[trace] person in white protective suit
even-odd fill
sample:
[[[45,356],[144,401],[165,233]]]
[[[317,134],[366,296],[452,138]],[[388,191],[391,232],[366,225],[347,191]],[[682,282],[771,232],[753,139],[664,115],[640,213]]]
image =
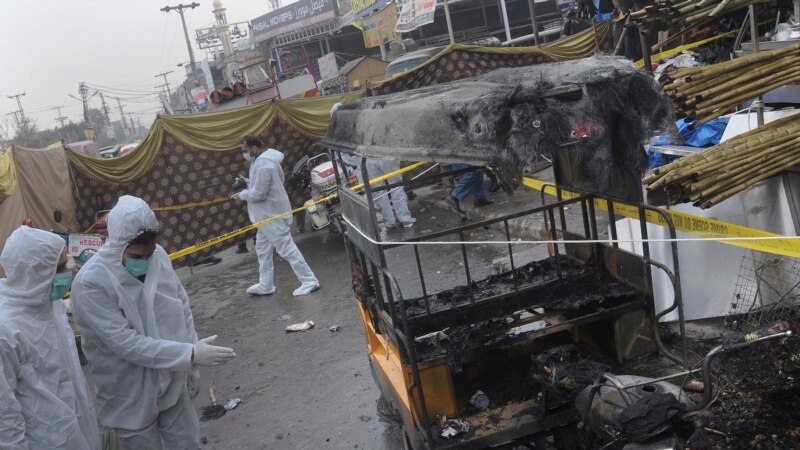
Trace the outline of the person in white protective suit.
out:
[[[62,298],[70,288],[72,274],[67,267],[68,259],[64,240],[52,233],[23,226],[14,231],[6,241],[0,259],[7,278],[0,279],[0,448],[6,450],[27,449],[100,449],[100,435],[94,410],[81,369],[73,332],[68,323]]]
[[[82,348],[90,364],[95,384],[101,423],[116,431],[120,449],[199,449],[199,422],[190,399],[199,392],[199,367],[223,364],[236,356],[232,349],[210,345],[216,335],[198,341],[186,291],[175,273],[165,249],[156,244],[159,225],[154,213],[142,199],[123,195],[108,216],[108,239],[98,252],[78,273],[72,289],[74,319],[82,335]]]
[[[284,157],[282,153],[274,149],[263,149],[263,145],[259,139],[253,136],[247,136],[242,139],[241,148],[245,159],[251,162],[249,174],[248,188],[233,195],[235,199],[246,201],[250,220],[253,224],[292,210],[288,195],[284,187],[285,177],[280,164]],[[293,291],[293,296],[303,296],[320,288],[319,282],[292,239],[290,228],[294,217],[290,214],[258,227],[256,239],[256,251],[259,262],[259,283],[248,288],[247,292],[252,295],[271,295],[277,291],[274,282],[273,249],[289,263],[302,285]]]
[[[401,185],[388,190],[378,191],[374,193],[374,200],[380,211],[383,219],[382,224],[385,230],[390,231],[398,226],[398,220],[404,228],[412,228],[417,220],[411,216],[407,203],[409,198]],[[385,175],[400,169],[400,161],[367,159],[366,166],[369,177],[371,179]],[[390,184],[402,182],[402,176],[398,175],[385,181]],[[388,198],[391,197],[391,205]]]
[[[408,207],[408,196],[402,186],[398,186],[387,191],[386,190],[375,192],[374,199],[376,205],[381,213],[383,228],[388,231],[397,227],[398,220],[404,228],[412,228],[417,220],[412,217]],[[400,161],[367,159],[366,166],[369,177],[376,178],[390,173],[400,169]],[[360,169],[360,158],[344,152],[342,156],[346,163],[354,167],[360,182],[364,182]],[[397,183],[402,181],[402,176],[399,175],[385,181],[389,183]],[[343,105],[337,102],[331,109],[330,114],[332,115]]]

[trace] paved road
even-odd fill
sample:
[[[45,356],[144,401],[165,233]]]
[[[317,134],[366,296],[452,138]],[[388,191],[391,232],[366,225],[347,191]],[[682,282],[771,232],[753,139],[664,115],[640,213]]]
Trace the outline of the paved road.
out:
[[[210,449],[383,449],[400,448],[398,427],[389,426],[378,419],[375,406],[379,393],[371,377],[364,348],[364,340],[351,290],[346,255],[340,241],[326,233],[302,235],[298,244],[321,281],[322,289],[306,297],[294,298],[291,293],[298,283],[287,264],[276,257],[276,277],[277,293],[269,297],[250,297],[244,290],[258,279],[255,252],[239,256],[229,250],[222,254],[224,262],[216,266],[199,268],[191,276],[185,268],[180,272],[192,301],[198,335],[219,334],[218,344],[234,347],[238,357],[228,365],[204,369],[201,375],[203,386],[213,385],[221,402],[231,398],[242,398],[240,406],[217,420],[201,423],[201,434]],[[285,326],[308,319],[315,321],[315,328],[304,333],[287,334]],[[210,403],[206,388],[194,401],[197,408]],[[328,330],[331,325],[340,325],[340,331],[333,333]]]

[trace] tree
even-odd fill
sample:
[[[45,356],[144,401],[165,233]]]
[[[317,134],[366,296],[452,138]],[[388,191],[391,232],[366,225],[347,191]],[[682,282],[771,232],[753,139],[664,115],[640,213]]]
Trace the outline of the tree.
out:
[[[85,130],[92,129],[95,135],[95,141],[100,148],[114,144],[115,140],[106,135],[103,131],[107,126],[104,114],[101,109],[89,108],[90,126],[83,121],[75,123],[71,121],[63,127],[55,127],[47,130],[39,131],[33,121],[26,118],[24,126],[19,126],[11,141],[15,144],[23,147],[42,148],[62,139],[67,143],[87,140]],[[0,142],[3,142],[3,127],[0,123]]]

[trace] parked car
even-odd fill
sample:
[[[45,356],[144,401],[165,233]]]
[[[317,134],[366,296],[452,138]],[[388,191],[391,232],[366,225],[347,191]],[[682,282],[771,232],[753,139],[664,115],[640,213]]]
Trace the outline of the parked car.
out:
[[[387,79],[397,74],[407,72],[421,65],[443,50],[446,46],[435,46],[414,51],[401,56],[391,61],[386,70],[384,79]],[[502,41],[492,36],[469,42],[468,44],[490,47],[500,46]]]
[[[117,156],[121,156],[124,155],[133,151],[138,147],[139,143],[140,142],[133,142],[135,143],[131,143],[120,146],[119,151],[119,155]]]
[[[118,156],[120,148],[117,144],[113,146],[105,147],[99,150],[98,153],[101,158],[112,158]]]
[[[407,72],[421,65],[445,48],[442,46],[437,46],[411,52],[395,59],[387,66],[384,79],[388,79],[397,74]]]

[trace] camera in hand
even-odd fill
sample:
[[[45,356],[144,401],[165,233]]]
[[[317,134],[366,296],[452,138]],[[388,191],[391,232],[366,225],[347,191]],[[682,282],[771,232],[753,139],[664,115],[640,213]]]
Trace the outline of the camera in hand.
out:
[[[240,175],[235,180],[232,184],[231,187],[232,191],[237,192],[241,191],[247,188],[248,186],[248,180],[244,177]]]

